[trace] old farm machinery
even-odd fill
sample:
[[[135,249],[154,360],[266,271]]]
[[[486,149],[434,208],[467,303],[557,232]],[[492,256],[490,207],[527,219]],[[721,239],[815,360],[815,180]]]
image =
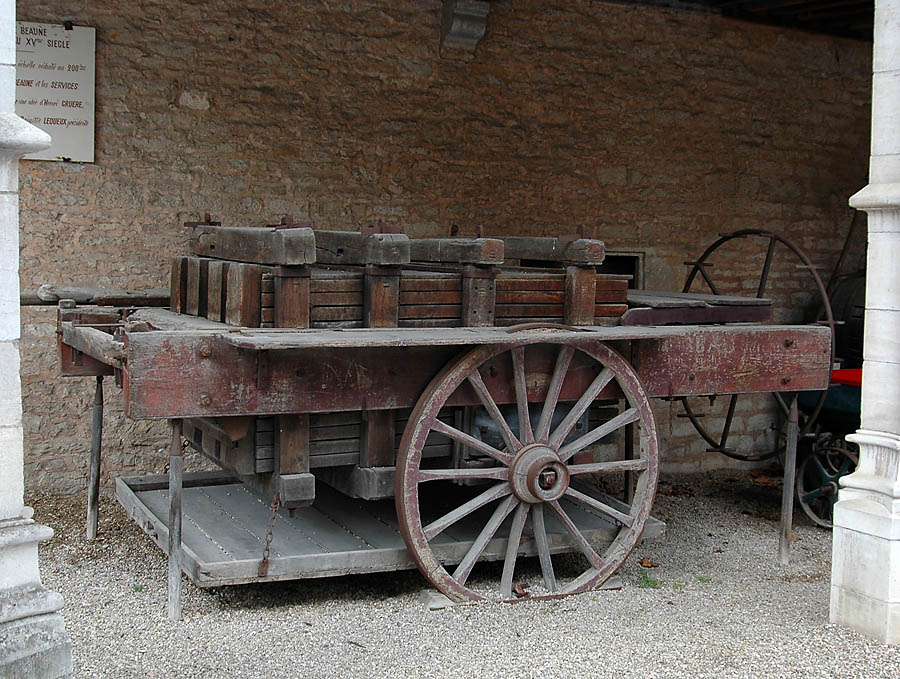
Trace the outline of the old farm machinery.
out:
[[[768,300],[671,293],[628,292],[625,277],[597,274],[604,255],[603,242],[586,238],[417,239],[376,229],[357,233],[316,230],[287,222],[277,227],[224,227],[207,222],[190,224],[193,255],[173,259],[170,310],[60,306],[59,353],[62,374],[116,377],[130,418],[171,420],[173,429],[170,475],[117,479],[117,497],[148,534],[169,554],[172,613],[177,615],[182,570],[201,586],[417,568],[452,601],[515,598],[517,561],[536,556],[543,582],[531,595],[552,596],[589,590],[613,575],[642,538],[658,537],[664,526],[650,516],[659,470],[658,435],[649,399],[720,394],[817,390],[827,387],[831,364],[830,329],[805,325],[766,325]],[[228,472],[182,475],[182,439]],[[500,586],[491,588],[469,578],[477,561],[501,560]],[[560,553],[581,554],[579,567],[558,568]],[[99,470],[99,440],[95,440],[93,479]]]

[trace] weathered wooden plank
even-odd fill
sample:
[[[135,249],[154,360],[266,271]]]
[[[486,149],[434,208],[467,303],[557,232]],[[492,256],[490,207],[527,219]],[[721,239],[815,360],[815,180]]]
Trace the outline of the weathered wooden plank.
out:
[[[830,374],[830,329],[803,326],[774,330],[777,326],[748,326],[741,332],[723,332],[724,328],[709,328],[709,332],[693,332],[684,336],[641,341],[634,344],[633,351],[643,385],[654,396],[763,392],[768,391],[794,391],[827,388]],[[825,334],[815,331],[825,329]]]
[[[451,318],[417,318],[413,319],[409,318],[401,317],[398,322],[398,327],[405,328],[449,328],[461,326],[459,314]]]
[[[326,321],[363,321],[364,310],[362,306],[340,306],[336,307],[328,306],[313,306],[310,310],[310,323]]]
[[[319,469],[336,466],[356,465],[359,460],[358,444],[352,451],[343,453],[311,455],[310,460],[310,465],[311,469]]]
[[[70,322],[64,321],[60,324],[62,331],[62,342],[79,351],[105,364],[121,369],[126,355],[123,343],[114,339],[112,335],[101,330],[87,326],[77,326]]]
[[[459,325],[463,306],[459,304],[435,304],[433,305],[400,305],[398,312],[398,320],[435,319],[455,319]]]
[[[563,305],[565,297],[564,290],[552,291],[539,290],[513,291],[506,290],[496,292],[496,304],[511,304],[522,303],[525,298],[529,303],[554,304]]]
[[[340,276],[334,275],[335,276],[320,277],[322,274],[314,269],[310,279],[310,288],[311,294],[314,294],[350,292],[361,295],[363,290],[363,280],[362,273],[347,274],[340,272]]]
[[[315,263],[316,251],[316,239],[312,229],[307,227],[229,227],[200,225],[192,227],[190,239],[193,254],[240,262],[292,266],[301,266]]]
[[[617,318],[623,315],[628,309],[627,304],[597,304],[594,308],[595,317]]]
[[[179,313],[183,313],[185,308],[186,300],[187,272],[186,257],[176,256],[171,259],[170,300],[170,308]]]
[[[602,290],[619,290],[623,292],[628,291],[628,277],[605,274],[598,274],[596,278],[596,284],[598,292]]]
[[[354,424],[350,424],[321,427],[310,427],[310,442],[316,442],[332,440],[353,439],[359,439],[361,432],[361,420]]]
[[[360,441],[360,454],[359,467],[380,467],[394,465],[395,413],[389,410],[368,410],[363,412],[363,423]]]
[[[596,281],[596,270],[592,267],[569,266],[566,270],[564,314],[564,322],[573,325],[593,325],[595,313]]]
[[[505,257],[509,259],[532,260],[594,265],[603,263],[605,256],[605,247],[602,241],[582,238],[576,239],[529,237],[503,237]]]
[[[207,304],[208,265],[210,260],[203,258],[191,257],[186,260],[187,269],[185,313],[194,316],[205,317]]]
[[[362,289],[357,291],[347,292],[323,292],[319,291],[311,294],[312,306],[363,306],[363,294]]]
[[[565,274],[538,274],[526,276],[514,275],[502,273],[497,276],[496,282],[498,294],[502,292],[527,291],[537,291],[541,292],[554,291],[563,291],[565,288]]]
[[[410,250],[410,257],[411,261],[465,264],[496,265],[502,264],[504,260],[504,250],[503,241],[498,239],[484,238],[469,239],[465,238],[427,238],[409,240]]]
[[[459,288],[449,291],[405,291],[402,286],[399,295],[399,305],[411,305],[420,304],[424,305],[445,304],[460,305],[462,302],[462,293]]]
[[[336,413],[318,414],[311,416],[310,425],[314,429],[319,427],[324,428],[353,424],[359,424],[361,421],[361,413],[355,412],[334,412]]]
[[[398,266],[393,268],[370,268],[365,271],[364,280],[364,299],[363,320],[366,327],[375,328],[390,328],[397,327],[400,283],[400,270]]]
[[[613,303],[620,304],[626,304],[626,296],[625,289],[620,290],[598,290],[595,297],[595,302],[599,304]]]
[[[663,307],[659,308],[641,307],[627,309],[622,315],[622,324],[632,326],[642,325],[646,326],[678,324],[685,325],[733,323],[760,323],[768,321],[771,315],[771,307],[765,306],[740,305],[736,306],[717,306],[705,305],[700,307]]]
[[[309,473],[310,437],[309,415],[282,415],[278,417],[279,435],[278,453],[279,457],[279,474],[285,474]]]
[[[407,264],[410,260],[409,238],[402,234],[366,234],[355,232],[315,230],[317,261],[324,264],[355,265],[376,265],[383,266]]]
[[[274,280],[275,289],[274,296],[274,325],[280,327],[308,328],[310,321],[310,280],[308,276],[294,276],[288,277],[276,276]]]
[[[206,317],[211,320],[218,322],[224,321],[224,316],[226,297],[226,274],[228,263],[216,260],[210,260],[208,264],[207,293],[207,302]]]
[[[443,292],[460,293],[460,280],[461,276],[458,274],[436,276],[430,275],[426,276],[422,276],[417,272],[411,272],[404,270],[401,277],[401,294],[417,292]]]
[[[174,331],[213,330],[227,331],[231,328],[227,324],[173,312],[165,309],[151,308],[145,308],[134,311],[126,320],[126,329],[129,333],[156,330]]]
[[[28,305],[56,304],[62,299],[70,299],[80,304],[111,306],[168,306],[170,302],[170,290],[159,288],[136,291],[85,285],[74,286],[69,285],[42,284],[35,294],[37,299],[29,300]],[[23,299],[30,293],[22,292]]]
[[[718,295],[698,293],[684,293],[672,291],[633,291],[628,292],[629,301],[636,296],[639,297],[644,296],[645,302],[651,295],[658,300],[662,298],[685,301],[701,301],[714,306],[719,305],[734,306],[738,305],[755,306],[771,306],[771,299],[745,296]]]
[[[230,263],[227,273],[225,319],[228,324],[245,327],[258,327],[261,321],[260,306],[260,296],[261,280],[263,271],[261,266],[253,264]]]
[[[487,271],[483,268],[475,267],[466,267],[462,275],[462,303],[461,316],[462,324],[468,327],[486,327],[494,325],[495,319],[496,297],[497,288],[495,282],[496,270]]]
[[[251,330],[235,333],[134,332],[128,336],[125,399],[128,415],[137,418],[244,415],[361,410],[412,407],[430,378],[465,347],[486,343],[507,346],[512,342],[535,344],[554,339],[590,349],[591,342],[633,339],[641,351],[640,374],[652,396],[711,393],[819,389],[827,386],[830,369],[830,330],[806,326],[676,326],[651,328],[597,327],[577,333],[562,331],[508,334],[501,328],[400,329],[340,331]],[[501,360],[490,388],[500,402],[514,403],[511,377],[505,386],[501,381],[511,368]],[[245,350],[294,348],[278,360],[269,360],[265,385],[258,385],[257,353]],[[451,404],[478,403],[476,396],[463,387],[451,400]],[[210,347],[209,360],[197,360],[202,345]]]
[[[104,363],[82,353],[63,342],[61,333],[57,337],[58,359],[58,368],[60,376],[66,377],[73,376],[102,376],[114,374],[114,368],[110,365]]]
[[[520,317],[524,318],[539,317],[553,317],[561,320],[563,318],[564,306],[561,304],[537,304],[522,303],[518,304],[496,304],[495,315],[496,319],[511,317]]]

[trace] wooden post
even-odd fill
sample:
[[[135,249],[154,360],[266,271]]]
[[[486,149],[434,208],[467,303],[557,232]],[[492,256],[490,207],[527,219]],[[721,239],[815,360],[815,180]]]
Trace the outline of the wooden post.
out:
[[[780,565],[787,565],[789,561],[792,532],[792,521],[796,466],[797,440],[799,431],[797,397],[792,400],[787,426],[781,517],[781,525],[778,560]]]
[[[596,271],[595,267],[569,266],[566,270],[564,308],[564,323],[571,325],[594,325],[596,289]]]
[[[172,263],[170,289],[170,309],[175,312],[180,313],[184,312],[186,301],[187,271],[186,258],[180,256],[172,258]]]
[[[172,438],[170,452],[169,483],[169,518],[168,593],[168,616],[170,620],[180,620],[182,615],[182,508],[183,459],[182,439],[182,419],[172,419]]]
[[[92,540],[96,538],[98,526],[101,454],[103,415],[103,377],[97,375],[93,407],[91,453],[90,457],[86,529],[87,539]]]
[[[397,327],[399,320],[399,295],[401,268],[393,266],[385,267],[368,266],[364,273],[364,327],[383,328]],[[394,464],[395,423],[395,412],[390,410],[364,410],[362,416],[361,449],[359,467],[375,467],[390,466]]]
[[[469,327],[489,327],[494,325],[496,296],[496,282],[497,270],[492,267],[470,266],[464,267],[461,275],[462,295],[462,325]]]

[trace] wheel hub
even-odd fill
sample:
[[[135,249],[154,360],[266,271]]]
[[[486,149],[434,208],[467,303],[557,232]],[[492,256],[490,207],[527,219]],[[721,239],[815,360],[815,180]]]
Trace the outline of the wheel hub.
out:
[[[532,504],[547,502],[560,499],[565,493],[569,485],[569,472],[567,466],[560,461],[557,451],[543,444],[532,444],[521,449],[510,466],[509,481],[515,496],[521,501]]]

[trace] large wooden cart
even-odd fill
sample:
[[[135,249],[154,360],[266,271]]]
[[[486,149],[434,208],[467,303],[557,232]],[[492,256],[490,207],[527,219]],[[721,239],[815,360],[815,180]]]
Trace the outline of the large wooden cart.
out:
[[[418,567],[429,581],[452,600],[514,597],[517,558],[537,555],[543,579],[530,594],[551,596],[588,590],[611,577],[642,538],[660,536],[663,524],[650,518],[659,469],[659,445],[650,399],[713,394],[825,389],[830,371],[830,330],[816,326],[765,326],[766,301],[640,292],[629,297],[626,278],[597,274],[604,257],[603,242],[586,238],[416,239],[376,229],[358,233],[322,231],[290,224],[261,228],[222,227],[208,222],[190,224],[193,255],[172,260],[171,310],[60,306],[59,355],[62,375],[97,375],[115,375],[130,418],[172,420],[173,434],[169,476],[118,479],[116,496],[169,555],[173,614],[177,614],[182,570],[200,586]],[[228,473],[182,476],[182,437]],[[503,560],[499,592],[468,584],[476,561]],[[583,566],[562,574],[554,564],[557,554],[574,551],[584,556]],[[99,400],[90,495],[96,499],[99,468]],[[614,477],[625,492],[621,501],[608,492]],[[689,318],[692,325],[653,325]]]

